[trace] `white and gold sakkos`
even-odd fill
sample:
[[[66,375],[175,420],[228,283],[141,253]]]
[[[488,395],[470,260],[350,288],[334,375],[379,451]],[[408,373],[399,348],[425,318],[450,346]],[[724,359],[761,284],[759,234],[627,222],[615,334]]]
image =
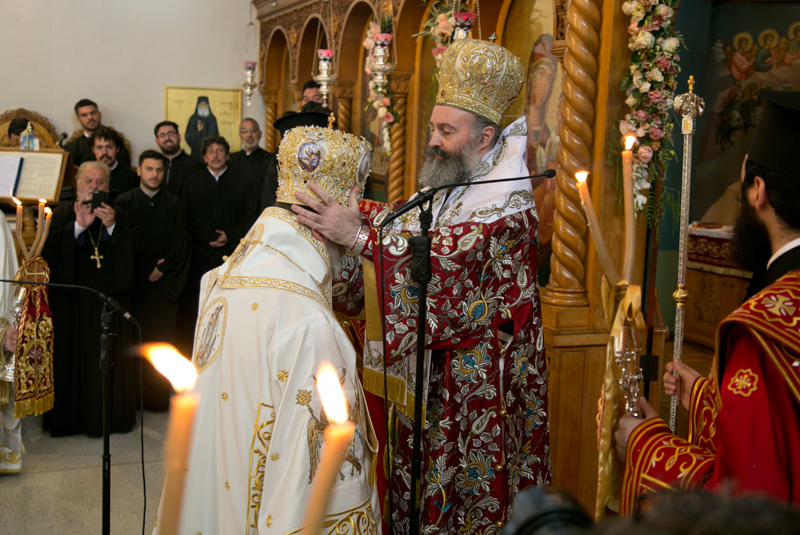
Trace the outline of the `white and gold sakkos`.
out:
[[[350,190],[355,186],[363,186],[369,176],[372,145],[363,138],[332,129],[309,126],[293,128],[282,139],[277,157],[279,165],[277,202],[291,204],[304,204],[295,197],[295,192],[302,192],[314,199],[321,200],[309,189],[308,184],[313,182],[325,190],[341,205],[348,206]],[[362,199],[363,189],[358,198]]]

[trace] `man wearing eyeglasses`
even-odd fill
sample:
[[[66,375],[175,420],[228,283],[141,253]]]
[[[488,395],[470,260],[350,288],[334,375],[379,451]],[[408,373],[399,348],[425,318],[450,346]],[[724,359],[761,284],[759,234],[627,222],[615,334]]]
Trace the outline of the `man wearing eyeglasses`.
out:
[[[169,192],[180,197],[184,185],[185,179],[205,169],[203,164],[185,153],[181,148],[181,136],[178,131],[178,127],[176,123],[169,121],[162,121],[156,125],[154,130],[156,143],[167,160],[165,172],[165,189]]]
[[[262,135],[259,124],[253,118],[246,118],[241,121],[239,128],[239,135],[241,142],[242,150],[231,154],[228,164],[231,168],[238,173],[249,177],[253,184],[257,185],[258,189],[256,193],[260,199],[265,188],[270,192],[272,201],[270,205],[274,204],[275,192],[278,188],[277,175],[274,164],[275,154],[258,147]]]

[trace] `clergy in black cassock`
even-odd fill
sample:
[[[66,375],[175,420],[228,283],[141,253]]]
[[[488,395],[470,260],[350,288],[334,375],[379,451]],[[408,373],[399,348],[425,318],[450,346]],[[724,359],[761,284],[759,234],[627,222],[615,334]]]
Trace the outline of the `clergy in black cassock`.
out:
[[[80,166],[83,162],[96,160],[92,150],[92,143],[91,136],[97,129],[101,127],[102,113],[100,112],[96,103],[88,99],[82,99],[73,107],[78,121],[82,125],[82,130],[78,132],[78,137],[63,145],[64,149],[72,154],[75,167]],[[120,143],[121,150],[118,158],[121,164],[127,168],[131,164],[130,155],[123,143]]]
[[[191,249],[191,260],[188,280],[181,301],[182,314],[180,330],[180,350],[191,352],[197,311],[200,283],[203,274],[223,263],[223,257],[231,254],[258,217],[258,188],[247,176],[236,173],[228,167],[229,145],[222,136],[204,138],[201,148],[208,169],[188,178],[182,196],[186,209]]]
[[[92,213],[90,205],[82,202],[90,199],[94,190],[108,190],[109,167],[101,162],[86,162],[79,168],[77,180],[78,201],[60,204],[53,212],[49,237],[42,252],[51,269],[51,282],[89,286],[123,303],[133,275],[133,262],[139,248],[138,236],[126,211],[118,207],[113,208],[104,204]],[[54,328],[54,377],[55,395],[54,408],[45,415],[44,425],[54,436],[80,434],[101,435],[103,427],[103,374],[99,366],[102,304],[96,295],[85,291],[51,288],[50,299]],[[135,378],[132,359],[126,358],[124,343],[117,343],[117,364],[111,375],[112,402],[111,409],[111,432],[126,432],[131,430],[135,422]],[[124,321],[115,313],[113,329],[125,340]]]
[[[101,161],[110,167],[110,180],[109,191],[116,191],[118,195],[137,187],[139,183],[138,176],[131,169],[128,165],[121,165],[119,159],[119,154],[123,144],[122,139],[116,131],[110,128],[101,125],[91,136],[92,152],[96,161]]]
[[[120,196],[117,201],[131,216],[142,239],[143,246],[142,251],[134,260],[134,272],[129,301],[130,310],[141,324],[143,342],[162,342],[176,344],[177,302],[185,284],[189,266],[189,245],[185,209],[180,199],[161,188],[164,179],[165,159],[159,152],[149,150],[140,154],[138,171],[141,182],[140,186]],[[145,409],[159,411],[168,410],[171,388],[166,378],[154,369],[149,361],[143,360],[143,396]]]
[[[156,125],[154,131],[156,138],[156,143],[166,159],[165,182],[161,188],[180,198],[183,186],[187,179],[205,169],[204,164],[188,155],[181,148],[181,137],[178,131],[178,125],[170,121],[162,121]]]
[[[273,205],[275,201],[275,192],[278,188],[277,177],[276,157],[274,153],[266,151],[258,146],[260,140],[262,136],[259,125],[254,119],[247,118],[241,121],[239,129],[239,135],[243,149],[230,155],[229,165],[232,170],[240,174],[247,175],[259,189],[259,198],[263,198],[264,188],[272,192],[272,201],[269,206]],[[271,168],[275,172],[270,172]],[[267,207],[263,206],[261,210]]]

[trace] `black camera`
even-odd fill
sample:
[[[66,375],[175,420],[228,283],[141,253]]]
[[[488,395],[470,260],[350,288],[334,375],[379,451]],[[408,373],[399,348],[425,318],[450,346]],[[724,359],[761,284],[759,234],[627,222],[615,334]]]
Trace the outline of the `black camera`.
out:
[[[107,191],[97,190],[92,191],[91,208],[92,212],[96,209],[100,207],[102,203],[112,206],[116,200],[117,192],[116,190]]]
[[[592,529],[593,521],[578,502],[570,494],[563,490],[550,487],[543,488],[533,487],[519,493],[514,503],[512,516],[502,529],[502,535],[577,535],[593,533]]]

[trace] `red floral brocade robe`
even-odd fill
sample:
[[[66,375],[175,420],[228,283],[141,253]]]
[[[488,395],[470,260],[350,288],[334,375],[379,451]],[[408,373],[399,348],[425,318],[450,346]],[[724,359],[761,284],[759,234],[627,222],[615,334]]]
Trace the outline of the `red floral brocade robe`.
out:
[[[427,382],[426,427],[423,433],[422,502],[420,510],[422,533],[497,533],[510,514],[510,506],[518,491],[533,484],[545,485],[550,482],[549,433],[547,422],[547,382],[537,280],[537,218],[533,209],[516,212],[489,223],[468,222],[431,229],[433,278],[428,287],[427,350],[432,350]],[[408,532],[410,493],[414,366],[409,365],[416,354],[418,287],[410,278],[411,253],[405,240],[413,234],[403,231],[384,232],[383,256],[386,336],[389,365],[390,430],[393,516],[395,533]],[[362,309],[365,293],[377,291],[364,286],[364,271],[351,265],[352,273],[345,272],[347,291],[334,291],[335,309],[353,316]],[[392,207],[364,200],[360,207],[371,234],[360,258],[374,262],[374,273],[380,273],[377,225]],[[368,342],[364,357],[364,388],[383,397],[382,359],[372,353]],[[382,403],[371,408],[372,418],[380,430],[384,419]]]
[[[723,321],[717,331],[718,356],[708,379],[698,379],[692,387],[690,406],[688,440],[675,437],[661,419],[654,418],[637,427],[629,437],[620,512],[630,514],[641,493],[675,489],[688,490],[704,486],[711,489],[718,487],[726,480],[732,480],[736,492],[761,492],[791,503],[800,503],[800,272],[790,272],[746,302]]]

